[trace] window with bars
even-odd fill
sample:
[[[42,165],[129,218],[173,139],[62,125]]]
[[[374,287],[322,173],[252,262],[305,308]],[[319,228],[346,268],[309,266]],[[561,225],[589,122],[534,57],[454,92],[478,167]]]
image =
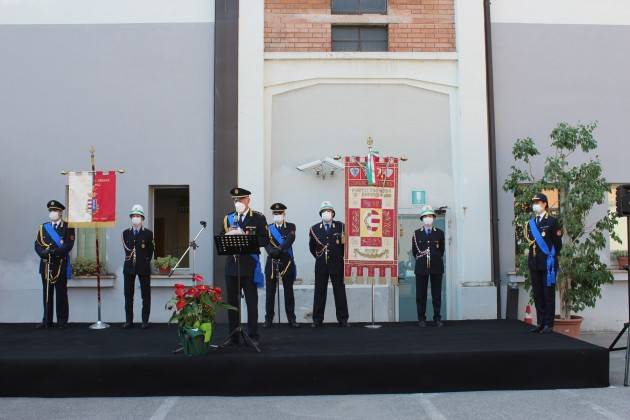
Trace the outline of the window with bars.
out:
[[[388,50],[388,31],[387,26],[366,26],[336,25],[332,27],[332,51],[352,51],[375,52]]]

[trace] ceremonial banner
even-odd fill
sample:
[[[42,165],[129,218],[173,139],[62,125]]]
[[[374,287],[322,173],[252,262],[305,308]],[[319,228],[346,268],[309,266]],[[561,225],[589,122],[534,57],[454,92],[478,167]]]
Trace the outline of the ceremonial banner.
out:
[[[344,273],[346,278],[351,277],[353,268],[356,269],[357,279],[362,279],[364,269],[367,269],[368,277],[374,277],[378,268],[378,274],[384,282],[386,274],[391,274],[392,280],[397,281],[398,257],[397,207],[398,183],[398,158],[384,157],[372,153],[365,157],[345,157],[346,238]]]
[[[115,215],[116,203],[116,175],[115,171],[107,172],[98,171],[94,173],[90,172],[70,172],[68,175],[69,197],[68,206],[68,222],[71,227],[107,227],[115,225],[116,219]]]

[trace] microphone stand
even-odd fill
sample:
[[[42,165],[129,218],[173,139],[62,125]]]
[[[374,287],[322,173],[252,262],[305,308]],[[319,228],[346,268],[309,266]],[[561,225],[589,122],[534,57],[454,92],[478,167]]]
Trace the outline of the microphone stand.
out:
[[[174,272],[179,266],[187,254],[192,250],[191,255],[191,267],[192,271],[191,276],[191,282],[194,287],[195,283],[195,259],[196,249],[199,247],[196,241],[202,232],[206,229],[207,225],[207,221],[200,221],[201,228],[193,239],[189,243],[188,247],[181,256],[177,262],[171,270],[168,275],[169,279],[173,274]],[[173,351],[174,354],[179,353],[183,351],[183,347],[180,346]]]
[[[168,275],[169,279],[173,274],[174,272],[179,266],[187,254],[192,250],[191,255],[191,267],[192,271],[191,275],[192,285],[195,286],[195,259],[196,249],[199,247],[196,241],[202,232],[206,229],[207,225],[207,221],[200,221],[202,228],[198,232],[194,238],[190,242],[188,247],[181,256],[177,262],[171,269]]]

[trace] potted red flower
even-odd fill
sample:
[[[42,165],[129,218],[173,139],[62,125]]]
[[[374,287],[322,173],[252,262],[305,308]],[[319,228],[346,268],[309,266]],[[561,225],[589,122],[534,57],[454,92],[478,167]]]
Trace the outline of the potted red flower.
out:
[[[203,284],[203,277],[196,274],[195,279],[196,286],[189,287],[179,283],[175,285],[174,295],[165,306],[173,312],[169,322],[177,322],[180,336],[185,354],[190,356],[207,354],[212,336],[214,320],[218,311],[222,309],[235,310],[236,308],[223,302],[221,289]]]

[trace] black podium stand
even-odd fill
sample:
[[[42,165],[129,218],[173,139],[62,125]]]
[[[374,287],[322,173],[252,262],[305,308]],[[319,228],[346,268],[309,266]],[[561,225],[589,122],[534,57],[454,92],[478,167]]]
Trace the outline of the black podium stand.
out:
[[[234,336],[241,337],[246,345],[253,348],[258,352],[261,351],[258,345],[252,341],[248,334],[243,331],[241,324],[241,286],[240,263],[240,256],[254,253],[259,250],[259,245],[257,236],[248,234],[235,234],[233,235],[215,235],[215,244],[218,255],[223,255],[234,258],[237,268],[237,285],[238,301],[237,310],[238,324],[236,328],[232,330],[224,341],[222,346],[225,346]]]

